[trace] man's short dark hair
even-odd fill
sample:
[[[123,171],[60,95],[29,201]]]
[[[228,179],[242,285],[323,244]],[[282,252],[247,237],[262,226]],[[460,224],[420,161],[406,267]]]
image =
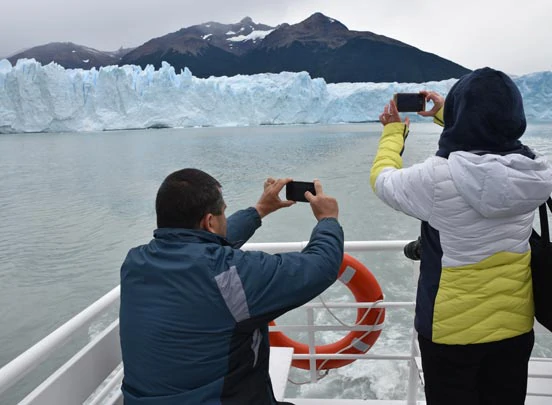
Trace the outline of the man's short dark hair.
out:
[[[156,201],[157,228],[180,228],[195,229],[199,228],[201,219],[208,213],[219,215],[223,213],[224,207],[224,202],[221,191],[221,186],[218,181],[208,174],[198,169],[187,168],[172,173],[165,178],[158,191]]]

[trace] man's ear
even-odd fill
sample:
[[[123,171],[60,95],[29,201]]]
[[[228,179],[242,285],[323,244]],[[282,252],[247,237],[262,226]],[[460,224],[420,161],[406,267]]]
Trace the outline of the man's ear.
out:
[[[209,213],[206,213],[200,222],[200,228],[209,232],[214,233],[215,233],[215,230],[212,225],[213,223],[213,214]]]

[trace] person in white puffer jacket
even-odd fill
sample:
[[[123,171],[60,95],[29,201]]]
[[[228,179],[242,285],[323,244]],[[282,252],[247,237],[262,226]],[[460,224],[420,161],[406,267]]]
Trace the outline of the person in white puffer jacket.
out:
[[[402,153],[409,126],[409,119],[402,120],[392,100],[379,117],[384,127],[370,177],[371,185],[377,196],[390,207],[421,220],[421,260],[416,302],[415,324],[421,350],[427,405],[469,404],[474,405],[507,404],[512,405],[523,404],[526,396],[528,362],[534,342],[533,326],[534,316],[530,262],[531,256],[529,243],[535,211],[552,193],[552,165],[543,157],[518,141],[527,128],[521,94],[511,79],[503,73],[490,68],[482,68],[462,77],[451,89],[446,98],[429,91],[420,92],[435,104],[432,109],[418,114],[433,117],[435,122],[444,126],[436,156],[408,168],[402,168]]]

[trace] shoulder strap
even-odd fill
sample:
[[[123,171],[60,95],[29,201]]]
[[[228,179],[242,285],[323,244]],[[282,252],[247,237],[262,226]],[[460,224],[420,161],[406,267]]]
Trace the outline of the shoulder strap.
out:
[[[552,198],[549,197],[547,201],[539,207],[539,212],[541,232],[541,239],[548,243],[550,242],[549,231],[548,219],[548,215],[546,207],[548,204],[548,208],[552,211]]]

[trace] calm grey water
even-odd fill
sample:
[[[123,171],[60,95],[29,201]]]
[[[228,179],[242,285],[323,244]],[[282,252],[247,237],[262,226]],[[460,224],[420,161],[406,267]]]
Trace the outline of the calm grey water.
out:
[[[376,123],[357,125],[261,127],[148,130],[69,134],[21,134],[0,136],[0,208],[1,216],[0,249],[0,367],[6,363],[118,284],[120,264],[129,248],[149,241],[155,226],[154,198],[159,184],[172,171],[186,167],[197,167],[210,173],[221,182],[229,213],[256,203],[265,177],[292,177],[296,180],[320,179],[326,193],[336,197],[340,205],[340,218],[347,240],[413,239],[418,235],[419,222],[389,209],[374,196],[369,185],[369,172],[382,126]],[[290,387],[288,395],[364,398],[399,398],[405,395],[406,366],[390,362],[356,362],[325,378],[321,384]],[[397,253],[356,254],[376,275],[388,300],[413,300],[414,284],[410,265]],[[267,217],[252,241],[307,241],[315,221],[307,204],[297,204]],[[388,313],[388,325],[373,351],[383,353],[406,350],[413,316],[407,311]],[[432,124],[413,123],[404,156],[406,167],[435,153],[440,128]],[[552,124],[529,125],[524,141],[552,158]],[[552,356],[552,340],[540,335],[534,354]],[[1,404],[13,402],[26,387],[19,386],[0,399]],[[348,295],[345,287],[333,287],[325,295],[336,300]],[[30,380],[49,370],[63,359],[62,355],[55,357]],[[305,376],[295,371],[291,378],[302,380]],[[323,338],[332,341],[335,336],[329,335]]]

